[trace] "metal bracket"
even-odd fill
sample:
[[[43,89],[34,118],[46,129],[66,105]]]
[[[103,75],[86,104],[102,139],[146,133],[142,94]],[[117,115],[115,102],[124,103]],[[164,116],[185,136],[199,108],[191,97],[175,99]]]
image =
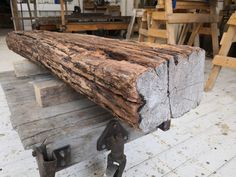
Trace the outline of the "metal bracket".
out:
[[[45,141],[39,146],[34,148],[33,152],[32,153],[33,157],[36,157],[37,162],[39,170],[40,176],[41,177],[55,177],[56,170],[57,171],[58,171],[64,168],[69,164],[71,157],[71,152],[70,145],[64,146],[64,147],[53,150],[52,154],[48,154],[46,146]]]
[[[170,129],[171,124],[171,120],[170,119],[164,122],[160,125],[157,127],[163,131],[166,131]]]
[[[128,139],[128,133],[121,125],[118,121],[119,120],[111,120],[107,125],[107,126],[100,137],[99,138],[97,142],[97,150],[100,151],[107,149],[107,150],[111,150],[111,151],[108,155],[106,176],[121,177],[125,168],[126,162],[126,157],[124,153],[124,145],[125,143]]]

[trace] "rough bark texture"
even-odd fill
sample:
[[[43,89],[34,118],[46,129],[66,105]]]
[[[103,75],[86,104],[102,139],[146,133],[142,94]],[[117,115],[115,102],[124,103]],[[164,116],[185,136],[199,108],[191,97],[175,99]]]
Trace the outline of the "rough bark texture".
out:
[[[198,48],[194,48],[186,46],[176,46],[149,44],[116,40],[87,35],[57,33],[42,31],[32,31],[30,32],[12,32],[8,34],[7,39],[8,48],[15,52],[36,63],[44,66],[67,83],[77,91],[85,95],[90,99],[113,113],[117,117],[127,122],[132,125],[140,128],[146,132],[153,130],[164,121],[172,117],[178,117],[182,115],[199,104],[203,89],[204,51]]]

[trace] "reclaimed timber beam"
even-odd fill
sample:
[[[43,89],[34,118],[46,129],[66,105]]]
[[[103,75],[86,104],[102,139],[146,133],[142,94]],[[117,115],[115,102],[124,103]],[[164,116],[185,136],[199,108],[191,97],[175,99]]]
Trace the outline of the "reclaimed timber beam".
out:
[[[123,41],[87,35],[49,32],[45,31],[37,31],[19,32],[10,32],[6,39],[9,49],[38,64],[43,65],[53,73],[77,91],[111,112],[115,116],[135,127],[141,128],[144,132],[149,132],[154,130],[161,124],[171,118],[179,117],[199,104],[203,93],[204,71],[204,51],[200,49],[187,46],[161,45]]]

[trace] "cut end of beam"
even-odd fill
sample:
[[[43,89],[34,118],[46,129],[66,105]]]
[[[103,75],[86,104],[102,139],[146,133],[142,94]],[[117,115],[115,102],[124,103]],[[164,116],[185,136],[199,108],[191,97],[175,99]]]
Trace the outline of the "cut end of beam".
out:
[[[155,69],[154,69],[149,72],[144,73],[138,80],[137,83],[137,88],[145,103],[140,109],[139,113],[140,117],[140,128],[145,132],[147,132],[151,130],[155,130],[159,125],[165,121],[170,118],[170,114],[169,103],[167,92],[168,85],[167,64],[167,62],[165,62]]]

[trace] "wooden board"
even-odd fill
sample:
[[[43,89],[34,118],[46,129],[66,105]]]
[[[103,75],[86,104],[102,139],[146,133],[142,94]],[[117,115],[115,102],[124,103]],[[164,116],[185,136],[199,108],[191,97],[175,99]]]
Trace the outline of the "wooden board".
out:
[[[42,107],[44,107],[56,105],[72,101],[74,101],[82,97],[84,97],[80,94],[79,94],[69,86],[65,83],[57,79],[53,79],[55,78],[48,80],[44,81],[40,81],[33,84],[34,86],[36,100],[38,104]]]
[[[231,57],[216,55],[213,61],[212,60],[213,65],[217,65],[219,66],[231,68],[236,69],[236,58],[232,57]]]
[[[127,30],[128,26],[128,23],[124,22],[93,22],[89,23],[70,23],[66,24],[66,28],[65,32],[73,32],[88,31],[105,30]]]

